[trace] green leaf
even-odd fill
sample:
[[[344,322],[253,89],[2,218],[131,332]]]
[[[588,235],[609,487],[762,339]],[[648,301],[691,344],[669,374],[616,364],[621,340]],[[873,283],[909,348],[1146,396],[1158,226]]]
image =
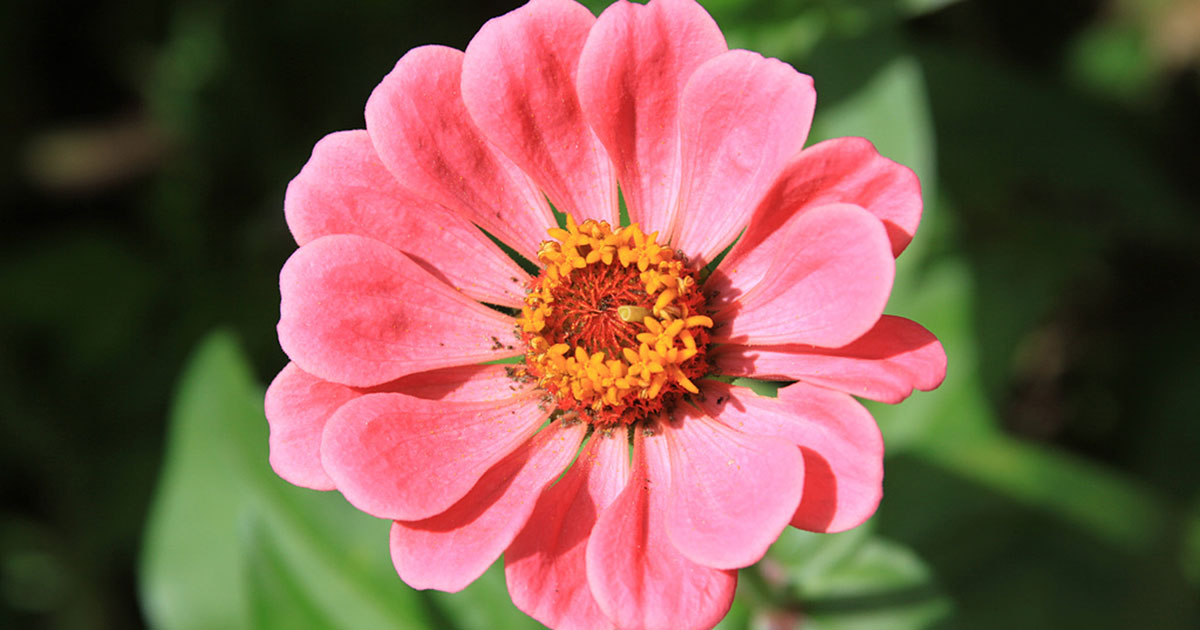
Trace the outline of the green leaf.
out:
[[[878,538],[873,538],[860,547],[857,553],[833,570],[817,575],[808,581],[802,594],[803,608],[809,617],[806,627],[828,630],[870,629],[875,630],[902,630],[927,628],[947,616],[951,609],[950,603],[937,586],[929,569],[917,555],[904,546]]]
[[[217,334],[204,341],[182,377],[168,431],[168,444],[160,484],[151,510],[141,561],[140,589],[144,610],[151,625],[164,628],[247,627],[249,607],[242,555],[236,542],[238,523],[245,513],[247,491],[245,479],[251,475],[243,448],[250,444],[265,445],[266,427],[261,419],[261,400],[234,342],[227,334]]]
[[[437,606],[444,618],[441,627],[448,627],[460,630],[491,630],[497,628],[508,630],[536,630],[545,627],[518,610],[512,603],[506,587],[502,561],[492,565],[481,577],[459,593],[447,593],[428,590],[427,595]]]
[[[921,179],[924,193],[928,196],[935,188],[934,181],[936,170],[934,136],[922,70],[915,58],[898,50],[896,56],[879,66],[852,89],[837,84],[840,80],[832,69],[815,76],[818,95],[822,93],[822,84],[833,84],[833,92],[848,91],[833,103],[819,101],[810,143],[823,139],[847,136],[862,136],[872,141],[881,154],[913,169]],[[829,54],[840,53],[840,49]]]
[[[329,627],[333,625],[308,598],[291,571],[283,552],[259,520],[250,525],[246,543],[248,568],[248,582],[251,605],[251,617],[253,626],[263,628],[291,628],[295,629]]]
[[[388,522],[359,513],[338,495],[295,488],[276,477],[267,462],[267,426],[262,409],[262,391],[253,378],[239,347],[229,334],[217,333],[204,340],[183,374],[171,419],[164,469],[149,520],[141,561],[140,590],[149,625],[162,628],[202,628],[295,627],[296,618],[305,618],[310,626],[361,627],[432,628],[427,600],[402,584],[392,569],[387,544]]]
[[[938,11],[943,9],[948,6],[958,2],[961,0],[897,0],[897,4],[904,13],[914,16]]]
[[[753,620],[749,625],[754,628],[801,624],[806,628],[839,629],[859,628],[892,629],[925,628],[946,615],[950,608],[948,600],[936,585],[931,571],[919,557],[906,547],[874,536],[872,525],[868,524],[837,534],[821,534],[787,528],[759,564],[743,573],[743,582],[739,586],[739,599],[750,609]]]
[[[1194,586],[1200,586],[1200,503],[1196,504],[1184,527],[1181,560],[1185,574]]]
[[[790,527],[786,528],[769,552],[769,557],[787,569],[788,579],[803,590],[813,580],[834,569],[849,558],[853,557],[871,537],[872,528],[869,522],[861,526],[845,532],[830,534],[810,532]]]

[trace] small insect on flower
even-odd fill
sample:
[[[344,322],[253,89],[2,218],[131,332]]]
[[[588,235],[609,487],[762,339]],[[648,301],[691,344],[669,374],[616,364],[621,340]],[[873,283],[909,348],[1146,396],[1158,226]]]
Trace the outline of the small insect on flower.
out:
[[[854,527],[872,515],[881,497],[883,443],[878,428],[856,396],[892,403],[941,384],[946,358],[936,338],[915,322],[884,313],[898,257],[916,232],[922,209],[919,182],[910,170],[879,155],[867,140],[843,137],[804,148],[815,103],[813,81],[784,62],[728,47],[714,20],[693,0],[652,0],[646,5],[617,2],[596,16],[572,0],[534,0],[485,24],[464,51],[431,45],[408,51],[369,96],[364,129],[334,133],[321,140],[285,194],[285,217],[299,247],[282,269],[279,341],[290,361],[266,392],[271,464],[281,477],[301,487],[338,491],[360,510],[391,521],[390,554],[399,577],[416,589],[462,590],[503,553],[508,590],[516,606],[549,627],[692,628],[714,626],[730,608],[739,569],[757,562],[785,527],[832,533]],[[760,397],[730,377],[787,381],[774,398]],[[538,267],[529,275],[492,240],[496,239]],[[618,187],[630,221],[621,222]]]

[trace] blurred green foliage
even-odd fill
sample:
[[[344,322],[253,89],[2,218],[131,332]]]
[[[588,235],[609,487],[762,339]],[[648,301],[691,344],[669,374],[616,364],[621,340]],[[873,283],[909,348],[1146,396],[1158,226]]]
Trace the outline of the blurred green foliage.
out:
[[[872,405],[889,449],[884,502],[867,528],[833,536],[789,532],[743,580],[726,629],[802,621],[814,628],[1200,628],[1200,427],[1192,398],[1200,389],[1194,296],[1200,289],[1200,159],[1200,45],[1194,1],[714,0],[705,3],[734,45],[782,58],[815,77],[819,98],[813,138],[861,135],[922,176],[927,211],[916,241],[903,257],[889,312],[912,317],[940,335],[951,359],[946,385],[895,407]],[[332,130],[361,127],[365,97],[403,52],[426,42],[462,47],[485,20],[516,5],[500,1],[229,2],[186,0],[64,4],[20,1],[0,5],[0,167],[0,318],[0,625],[7,627],[385,626],[485,628],[530,625],[509,603],[497,568],[461,594],[413,593],[390,570],[385,523],[358,514],[336,495],[299,490],[274,477],[267,465],[261,387],[285,362],[275,342],[278,269],[294,247],[281,218],[282,193],[318,138]]]

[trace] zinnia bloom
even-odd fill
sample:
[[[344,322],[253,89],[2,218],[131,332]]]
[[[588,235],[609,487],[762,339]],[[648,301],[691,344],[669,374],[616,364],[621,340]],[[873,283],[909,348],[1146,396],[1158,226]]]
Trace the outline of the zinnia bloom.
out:
[[[456,591],[471,583],[503,552],[509,592],[518,608],[552,627],[689,628],[715,625],[730,606],[739,569],[757,561],[786,526],[829,533],[857,526],[873,513],[881,497],[883,444],[876,424],[854,395],[892,403],[941,383],[946,357],[935,337],[915,322],[882,314],[893,283],[894,261],[916,231],[921,211],[918,179],[859,138],[834,139],[803,150],[815,103],[812,80],[781,61],[728,47],[712,18],[692,0],[655,0],[644,6],[619,1],[597,17],[571,0],[534,0],[485,24],[463,52],[435,45],[409,51],[373,92],[365,106],[366,129],[334,133],[321,140],[286,193],[285,216],[299,247],[281,271],[280,344],[291,360],[266,393],[271,463],[281,477],[303,487],[339,491],[359,510],[394,521],[389,544],[398,575],[414,588]],[[743,376],[793,382],[768,399],[715,376]],[[502,242],[539,268],[531,276],[493,241]],[[705,268],[732,244],[728,256],[708,275]],[[619,187],[630,224],[621,225]],[[518,355],[519,364],[486,363]]]

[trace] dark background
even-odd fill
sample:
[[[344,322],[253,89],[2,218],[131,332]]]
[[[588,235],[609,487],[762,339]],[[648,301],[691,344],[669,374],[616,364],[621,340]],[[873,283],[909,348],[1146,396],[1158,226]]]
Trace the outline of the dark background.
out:
[[[888,496],[877,527],[924,557],[954,603],[953,627],[1196,627],[1200,580],[1200,357],[1196,297],[1200,292],[1200,3],[999,0],[950,2],[725,2],[708,5],[734,44],[767,51],[792,16],[808,16],[812,38],[789,62],[815,77],[822,107],[848,98],[899,49],[918,62],[936,154],[936,188],[926,179],[927,205],[938,208],[939,223],[917,234],[929,258],[961,261],[971,298],[967,320],[972,356],[951,354],[951,370],[974,371],[981,386],[974,399],[1014,441],[1112,480],[1149,506],[1134,514],[1095,506],[1112,521],[1149,524],[1136,544],[1111,546],[1049,510],[1037,469],[1028,473],[1029,492],[1007,494],[972,469],[902,451],[888,462]],[[284,188],[325,132],[362,127],[362,108],[372,88],[406,50],[428,42],[463,47],[481,24],[518,4],[498,1],[230,2],[17,2],[0,5],[0,468],[0,626],[123,628],[144,625],[136,598],[135,561],[159,466],[173,387],[192,347],[215,327],[235,331],[263,384],[285,363],[273,330],[278,314],[277,271],[294,247],[281,217]]]

